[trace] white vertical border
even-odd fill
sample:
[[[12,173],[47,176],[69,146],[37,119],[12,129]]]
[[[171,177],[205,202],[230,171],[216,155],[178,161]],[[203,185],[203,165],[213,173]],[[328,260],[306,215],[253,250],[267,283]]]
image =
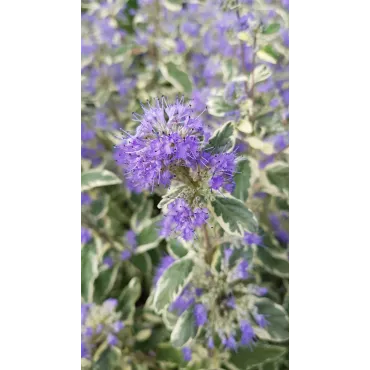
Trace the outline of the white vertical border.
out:
[[[289,234],[290,238],[288,255],[290,267],[289,284],[289,322],[290,326],[289,335],[289,349],[288,356],[290,369],[296,369],[296,280],[296,164],[296,111],[296,62],[295,58],[296,52],[296,17],[295,0],[293,0],[290,5],[289,30],[290,39],[289,58],[289,64],[290,76],[289,81],[290,93],[289,116],[289,136],[290,140],[289,147],[289,208],[289,221],[290,227]]]
[[[1,367],[5,369],[79,369],[80,363],[80,141],[80,1],[37,1],[8,1],[1,5],[0,37],[1,41],[0,74],[1,111],[0,126],[0,151],[1,157],[0,184],[1,204],[0,208],[1,226],[0,310],[2,343],[1,348]]]
[[[369,335],[370,331],[369,310],[369,259],[370,244],[368,235],[369,223],[369,138],[370,119],[369,114],[369,48],[364,45],[369,45],[369,4],[362,1],[346,2],[313,0],[309,1],[291,1],[290,14],[290,243],[290,368],[294,370],[364,369],[369,368]]]
[[[44,0],[38,2],[16,1],[3,3],[0,27],[1,49],[0,67],[1,119],[0,123],[1,265],[0,272],[2,333],[1,362],[5,369],[26,368],[36,364],[39,370],[79,368],[80,325],[79,321],[80,289],[80,183],[80,3],[75,1],[53,2]],[[362,1],[345,2],[313,0],[309,2],[293,1],[290,10],[290,111],[291,129],[290,158],[290,241],[290,368],[294,370],[366,369],[368,365],[369,309],[369,215],[369,96],[368,5]]]

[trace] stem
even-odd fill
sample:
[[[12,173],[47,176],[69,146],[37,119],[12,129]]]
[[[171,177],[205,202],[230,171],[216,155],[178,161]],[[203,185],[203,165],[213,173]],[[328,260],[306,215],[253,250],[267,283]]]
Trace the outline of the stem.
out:
[[[211,244],[206,224],[205,223],[202,227],[206,249],[205,260],[207,264],[211,265],[214,251]]]
[[[248,77],[248,73],[245,67],[245,51],[244,44],[242,40],[239,41],[241,51],[242,59],[242,70],[244,70],[244,74]],[[238,2],[237,0],[236,14],[238,19],[238,23],[240,20],[240,15],[238,7]],[[248,97],[248,84],[246,80],[244,83],[245,92]]]
[[[155,0],[154,5],[154,16],[153,20],[154,26],[154,30],[155,40],[152,45],[153,49],[153,57],[155,64],[155,68],[158,69],[159,53],[158,48],[156,44],[156,41],[158,41],[161,32],[160,27],[160,11],[161,9],[159,0]]]
[[[253,113],[254,93],[254,72],[256,60],[256,56],[257,34],[257,29],[253,33],[253,40],[252,53],[253,51],[252,60],[252,71],[250,75],[247,70],[245,64],[245,50],[243,41],[239,41],[241,51],[242,59],[242,68],[244,71],[244,73],[247,77],[250,76],[250,82],[248,87],[248,80],[244,82],[245,93],[248,99],[248,96],[252,103],[251,107],[252,113],[249,117],[250,122],[253,123],[255,120]],[[238,1],[236,1],[236,14],[239,22],[240,18],[239,7]]]
[[[252,63],[252,67],[250,92],[250,98],[252,101],[253,103],[254,95],[254,73],[256,58],[256,54],[255,49],[256,51],[257,36],[257,32],[254,33],[253,44],[253,50]]]

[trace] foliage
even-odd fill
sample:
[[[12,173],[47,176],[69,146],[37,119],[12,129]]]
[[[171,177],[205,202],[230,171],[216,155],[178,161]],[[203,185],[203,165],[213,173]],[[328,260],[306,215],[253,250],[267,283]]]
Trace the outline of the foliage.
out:
[[[202,1],[153,0],[82,0],[82,28],[81,223],[81,366],[85,369],[139,370],[160,369],[288,369],[289,255],[289,82],[288,78],[289,48],[289,0],[242,0]]]

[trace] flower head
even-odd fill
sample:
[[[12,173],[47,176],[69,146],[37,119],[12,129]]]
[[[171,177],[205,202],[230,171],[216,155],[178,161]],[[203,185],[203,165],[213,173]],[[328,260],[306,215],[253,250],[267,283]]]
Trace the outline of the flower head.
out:
[[[266,287],[256,287],[255,290],[255,294],[259,296],[263,296],[267,294],[268,290]]]
[[[88,243],[91,239],[92,237],[91,232],[87,229],[83,227],[81,227],[81,243],[84,244]]]
[[[111,333],[109,333],[107,337],[107,341],[109,346],[116,346],[118,344],[118,340],[116,336]]]
[[[258,313],[254,315],[254,318],[258,326],[263,327],[261,328],[265,328],[268,324],[268,323],[264,315],[262,314],[258,314]]]
[[[226,337],[225,336],[222,340],[222,344],[227,348],[236,351],[237,347],[237,343],[235,339],[231,334],[230,336]]]
[[[111,298],[108,299],[103,303],[104,309],[105,307],[108,311],[112,312],[116,307],[118,303],[117,299]]]
[[[174,312],[180,315],[187,310],[190,306],[194,304],[195,300],[195,296],[193,291],[188,287],[189,286],[185,287],[181,294],[172,302],[169,308],[169,311]],[[202,316],[200,312],[199,313],[198,317],[201,323],[203,320],[203,315]],[[196,317],[195,313],[194,314]]]
[[[122,321],[120,321],[120,314],[115,311],[118,303],[117,299],[109,298],[101,306],[94,303],[81,303],[81,357],[84,358],[91,359],[102,340],[106,340],[109,346],[114,346],[118,344],[118,339],[115,334],[122,330],[124,326]]]
[[[184,360],[188,362],[191,361],[192,357],[192,352],[190,348],[188,347],[184,347],[182,350],[182,352]]]
[[[244,242],[250,245],[252,244],[261,245],[263,240],[263,237],[257,234],[248,232],[245,232],[244,237]]]
[[[110,256],[108,256],[104,258],[103,261],[103,265],[107,266],[109,268],[113,267],[114,262],[112,257]]]
[[[207,347],[211,349],[215,348],[214,347],[214,341],[212,337],[210,336],[207,341]]]
[[[115,158],[125,171],[126,178],[139,190],[153,190],[156,185],[168,186],[175,173],[175,168],[184,166],[190,168],[194,168],[200,163],[201,155],[200,148],[204,133],[203,126],[198,117],[194,116],[191,104],[185,104],[183,99],[177,99],[175,103],[170,104],[163,98],[157,99],[155,105],[142,106],[144,113],[141,115],[133,114],[134,119],[140,123],[135,135],[125,134],[127,135],[116,149]]]
[[[280,151],[287,147],[287,146],[289,143],[289,138],[287,133],[282,133],[277,135],[273,138],[274,148],[276,151]]]
[[[193,239],[195,231],[195,228],[202,226],[208,218],[208,212],[207,208],[197,208],[193,210],[185,200],[181,198],[175,200],[168,205],[168,209],[163,219],[162,224],[161,235],[166,237],[174,234],[181,235],[184,240],[188,241]]]
[[[123,261],[127,260],[131,257],[132,253],[130,250],[127,249],[121,252],[121,260]]]
[[[89,205],[92,201],[88,193],[84,192],[82,193],[81,194],[81,205]]]
[[[127,242],[132,249],[135,249],[137,245],[137,241],[135,232],[131,230],[129,230],[128,232],[127,230],[125,237]]]
[[[231,193],[235,187],[235,183],[233,179],[234,174],[236,169],[236,156],[234,152],[230,153],[222,153],[214,155],[206,153],[204,155],[205,160],[207,160],[207,165],[211,174],[208,185],[214,190],[218,190],[222,187],[227,191]]]
[[[255,336],[254,330],[253,329],[251,325],[246,321],[242,321],[241,324],[240,328],[241,330],[241,344],[245,346],[249,345],[252,343]]]
[[[248,271],[249,265],[247,260],[243,259],[242,259],[238,266],[236,268],[234,274],[234,278],[236,279],[240,279],[244,280],[248,278],[249,274]]]
[[[201,326],[205,324],[207,321],[207,310],[205,306],[204,305],[199,303],[200,304],[196,304],[194,308],[194,313],[196,324],[197,326]]]
[[[278,240],[283,244],[288,244],[289,242],[289,233],[286,231],[282,229],[280,229],[276,231],[275,235]]]
[[[81,358],[86,358],[90,357],[88,349],[86,343],[82,342],[81,343]]]
[[[230,259],[234,251],[232,248],[225,248],[224,253],[224,261],[226,266],[228,266],[229,262]]]
[[[124,325],[122,321],[118,321],[114,323],[113,323],[112,327],[114,332],[117,333],[121,331],[124,327]]]

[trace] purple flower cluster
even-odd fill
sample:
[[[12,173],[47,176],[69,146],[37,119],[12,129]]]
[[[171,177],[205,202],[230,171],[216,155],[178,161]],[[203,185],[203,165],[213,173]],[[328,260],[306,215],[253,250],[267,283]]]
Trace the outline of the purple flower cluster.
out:
[[[200,303],[198,304],[196,304],[194,308],[194,314],[197,327],[198,326],[203,326],[207,321],[207,309],[205,305]]]
[[[200,120],[193,116],[191,104],[184,104],[182,99],[177,99],[174,104],[169,104],[163,99],[157,99],[152,107],[148,102],[148,107],[142,106],[144,113],[143,115],[134,114],[134,119],[140,123],[134,136],[129,134],[116,149],[115,158],[118,164],[124,168],[126,177],[134,189],[141,190],[153,190],[156,185],[168,186],[175,175],[173,169],[179,167],[184,167],[195,169],[202,164],[201,141],[204,135],[204,131]]]
[[[87,229],[83,227],[81,227],[81,243],[84,244],[88,243],[91,239],[92,237],[91,232]]]
[[[257,234],[248,232],[245,232],[244,237],[243,239],[245,243],[250,245],[253,244],[257,245],[261,245],[263,241],[263,237]]]
[[[200,227],[205,223],[208,218],[208,212],[207,208],[197,208],[194,210],[190,207],[184,199],[180,198],[172,202],[168,205],[168,209],[164,217],[162,222],[162,226],[161,235],[165,237],[174,234],[181,235],[184,240],[188,241],[193,239],[196,227]]]
[[[88,10],[81,15],[81,32],[82,80],[82,114],[84,123],[82,129],[82,158],[91,160],[94,167],[101,162],[100,150],[105,148],[97,142],[96,131],[117,129],[120,121],[120,116],[128,104],[128,99],[124,99],[136,84],[136,74],[124,66],[121,59],[119,50],[127,40],[127,36],[118,23],[126,20],[121,18],[127,16],[118,9],[122,6],[118,0],[108,2],[93,2],[88,6]],[[87,125],[95,130],[88,130]],[[90,106],[94,101],[94,107]]]
[[[88,193],[84,192],[82,193],[81,194],[81,205],[87,205],[91,204],[92,200],[90,197]]]
[[[270,214],[269,217],[270,222],[272,227],[274,231],[275,236],[281,244],[288,244],[289,242],[289,233],[283,228],[279,218],[278,215],[274,214]]]
[[[178,99],[172,104],[168,104],[165,98],[155,100],[154,104],[142,105],[143,115],[133,114],[134,120],[139,122],[135,135],[125,132],[125,136],[120,144],[116,147],[115,158],[117,162],[123,169],[129,188],[135,191],[149,190],[153,191],[155,186],[169,186],[172,179],[178,180],[198,190],[202,188],[232,192],[236,186],[233,178],[236,168],[236,153],[213,153],[215,148],[205,148],[206,138],[208,134],[200,117],[193,115],[192,104],[184,104],[184,98]],[[208,211],[194,203],[190,204],[184,199],[179,199],[169,204],[163,221],[161,234],[166,237],[172,234],[180,235],[183,239],[188,241],[193,239],[196,228],[202,226],[208,218]]]
[[[204,154],[204,158],[207,162],[207,165],[212,173],[212,175],[209,181],[209,185],[212,189],[217,190],[223,188],[230,193],[234,192],[235,184],[233,177],[236,170],[236,156],[233,152],[231,153],[224,153],[213,155],[206,153]]]
[[[256,336],[253,328],[249,322],[245,320],[241,320],[239,327],[240,334],[235,331],[233,333],[225,334],[220,332],[219,335],[222,344],[228,349],[235,351],[241,346],[247,346],[251,347],[255,340]],[[240,339],[238,340],[238,336]]]
[[[273,144],[275,153],[270,155],[268,155],[262,154],[262,156],[259,162],[259,169],[263,169],[275,161],[276,154],[282,151],[288,147],[289,145],[289,136],[288,132],[283,132],[269,138],[265,141],[270,142]],[[289,92],[287,91],[288,96],[289,96]]]
[[[171,312],[175,312],[176,314],[180,315],[184,312],[195,303],[196,296],[193,288],[190,284],[183,289],[183,290],[179,296],[173,301],[169,308],[170,313]]]
[[[92,162],[93,167],[98,165],[101,161],[101,157],[98,151],[102,149],[102,145],[96,144],[95,139],[96,133],[90,129],[84,121],[81,125],[81,139],[82,143],[81,150],[81,157]]]
[[[109,298],[100,306],[89,303],[90,304],[81,303],[81,358],[91,359],[95,350],[102,340],[102,336],[106,340],[109,346],[115,346],[119,343],[117,335],[124,327],[123,322],[118,319],[118,315],[115,311],[118,301],[115,299]]]
[[[186,285],[169,307],[169,311],[174,313],[179,316],[183,314],[186,310],[192,310],[194,317],[194,325],[197,327],[203,327],[205,334],[205,341],[208,348],[214,348],[214,344],[215,336],[217,336],[224,347],[231,350],[236,351],[241,347],[246,346],[252,347],[256,339],[255,331],[253,327],[257,326],[264,328],[269,324],[265,316],[259,313],[256,308],[251,309],[250,316],[246,315],[235,315],[235,312],[242,312],[242,308],[240,305],[244,298],[237,297],[234,293],[233,288],[227,289],[226,293],[220,280],[221,276],[209,271],[204,276],[203,280],[196,280]],[[241,258],[234,261],[231,258],[235,250],[231,248],[226,248],[224,252],[223,261],[223,270],[227,277],[227,282],[233,282],[247,279],[249,275],[249,265],[247,259]],[[267,289],[262,287],[255,286],[251,284],[247,286],[252,295],[263,295],[267,293]],[[190,347],[185,347],[184,353],[184,358],[190,361],[191,357],[191,352]],[[168,265],[174,263],[171,257],[168,262],[164,258],[160,272]],[[225,320],[230,320],[225,327],[220,326],[220,322],[214,323],[220,319]],[[253,323],[247,320],[248,317],[253,317]],[[207,302],[212,302],[212,309],[209,307]],[[212,286],[211,291],[206,288]],[[219,291],[214,289],[219,286]]]
[[[244,280],[248,278],[249,276],[249,265],[247,260],[243,259],[239,262],[239,263],[234,272],[234,279],[239,279]]]
[[[134,136],[127,133],[121,144],[116,147],[115,158],[117,162],[125,171],[125,175],[133,189],[140,190],[154,190],[155,186],[162,185],[166,187],[170,185],[171,180],[176,177],[179,172],[184,176],[190,177],[190,173],[196,173],[200,171],[208,173],[209,184],[215,191],[222,187],[227,191],[232,192],[234,187],[233,176],[235,169],[235,153],[212,154],[204,149],[205,139],[208,135],[199,116],[194,117],[191,103],[184,105],[184,99],[177,99],[175,103],[170,104],[163,98],[156,100],[155,105],[142,106],[144,112],[143,115],[134,114],[134,119],[140,123]]]
[[[192,352],[190,347],[184,347],[182,350],[182,352],[184,360],[188,362],[191,361],[192,357]]]
[[[128,245],[129,248],[121,252],[121,260],[127,260],[134,254],[137,247],[137,241],[135,232],[131,230],[128,230],[125,236],[125,240]]]

